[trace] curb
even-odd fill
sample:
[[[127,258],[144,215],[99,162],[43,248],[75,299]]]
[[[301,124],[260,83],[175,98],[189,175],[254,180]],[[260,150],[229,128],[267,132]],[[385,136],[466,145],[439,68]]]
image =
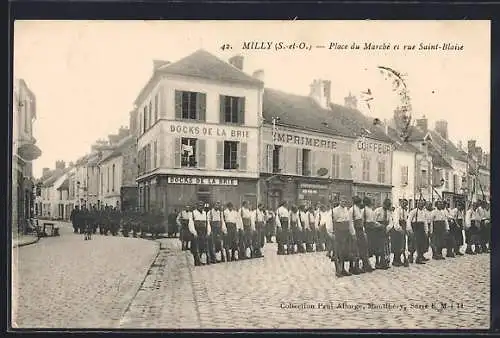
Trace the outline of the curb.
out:
[[[41,238],[37,237],[33,239],[33,240],[22,243],[14,244],[13,247],[14,248],[22,247],[25,246],[37,243],[40,239]]]

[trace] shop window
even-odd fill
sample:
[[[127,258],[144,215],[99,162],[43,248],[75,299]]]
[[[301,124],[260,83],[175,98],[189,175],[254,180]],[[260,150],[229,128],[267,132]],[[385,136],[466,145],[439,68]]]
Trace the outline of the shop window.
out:
[[[275,145],[273,150],[272,159],[272,171],[273,173],[277,173],[281,172],[280,159],[281,155],[281,151],[282,147],[277,145]]]
[[[182,138],[181,141],[181,167],[195,167],[197,166],[196,157],[196,151],[197,139],[191,138]]]
[[[177,119],[183,119],[205,121],[206,117],[206,94],[197,92],[183,91],[175,90],[175,115]]]
[[[233,141],[224,141],[224,169],[238,169],[238,165],[237,161],[238,157],[238,143]]]
[[[362,161],[362,180],[365,181],[369,181],[370,179],[370,159],[368,158],[363,158]]]
[[[237,97],[220,95],[220,119],[221,123],[244,124],[245,120],[245,97]]]
[[[385,161],[382,160],[378,162],[378,172],[377,179],[378,183],[385,183],[385,177],[386,177],[385,173],[386,169],[386,165]]]

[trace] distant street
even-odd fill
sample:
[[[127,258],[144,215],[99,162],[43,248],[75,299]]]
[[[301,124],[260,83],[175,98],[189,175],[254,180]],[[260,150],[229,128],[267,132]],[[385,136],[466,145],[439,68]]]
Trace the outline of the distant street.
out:
[[[277,256],[275,244],[266,245],[264,258],[233,263],[194,267],[191,255],[180,250],[180,242],[176,239],[161,239],[157,241],[96,235],[92,241],[84,241],[82,236],[73,234],[68,225],[62,225],[62,237],[44,238],[35,244],[14,250],[14,262],[18,268],[13,295],[14,306],[18,294],[13,321],[18,327],[127,328],[369,328],[487,328],[489,324],[490,255],[467,256],[443,261],[433,261],[423,266],[400,267],[358,276],[335,278],[333,266],[323,253],[300,254],[293,256]],[[152,263],[160,243],[161,247],[156,260]]]
[[[85,328],[89,327],[110,328],[117,327],[120,319],[139,287],[157,251],[157,243],[146,240],[96,235],[92,241],[83,241],[83,235],[72,234],[73,230],[68,223],[61,223],[61,237],[42,238],[38,243],[23,247],[13,249],[13,281],[12,300],[13,314],[12,319],[13,327],[26,328]]]

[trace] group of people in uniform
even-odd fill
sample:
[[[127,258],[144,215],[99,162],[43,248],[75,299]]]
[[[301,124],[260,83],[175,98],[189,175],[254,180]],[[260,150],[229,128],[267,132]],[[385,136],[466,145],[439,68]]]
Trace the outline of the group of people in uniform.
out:
[[[203,265],[202,258],[208,264],[263,257],[262,250],[265,244],[271,242],[274,233],[277,241],[277,255],[284,255],[325,251],[334,264],[337,277],[355,275],[380,269],[389,269],[391,265],[395,267],[407,267],[411,264],[426,264],[430,259],[425,256],[430,250],[435,261],[470,254],[488,253],[491,249],[489,204],[484,201],[472,202],[467,210],[464,202],[458,202],[452,210],[447,201],[439,200],[434,203],[420,199],[410,211],[408,200],[399,200],[399,206],[394,207],[390,199],[384,200],[381,207],[374,208],[371,198],[354,196],[351,202],[344,198],[337,203],[327,204],[291,206],[284,200],[274,212],[259,204],[255,209],[245,200],[237,210],[231,202],[223,206],[219,201],[212,205],[199,201],[194,208],[188,205],[176,216],[176,223],[179,229],[182,250],[191,250],[195,266]],[[375,257],[375,266],[370,263],[371,257]],[[460,249],[466,243],[465,253]]]

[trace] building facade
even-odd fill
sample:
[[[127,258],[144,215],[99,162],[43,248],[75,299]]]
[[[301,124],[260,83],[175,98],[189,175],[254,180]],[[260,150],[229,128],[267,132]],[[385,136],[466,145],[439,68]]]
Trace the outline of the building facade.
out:
[[[200,50],[174,63],[155,67],[153,76],[136,100],[138,133],[138,170],[139,206],[144,210],[160,210],[166,213],[197,200],[231,202],[239,205],[243,199],[256,200],[259,174],[259,117],[261,113],[262,82],[242,72],[243,57],[234,57],[229,64],[204,51]]]
[[[396,147],[393,153],[392,174],[392,194],[393,204],[397,205],[400,200],[404,199],[408,200],[410,209],[415,206],[416,194],[416,189],[417,151],[414,147],[402,146],[400,147]]]
[[[25,81],[21,79],[15,79],[13,86],[13,124],[12,135],[13,139],[12,150],[12,190],[12,224],[13,230],[24,232],[27,226],[26,220],[34,216],[35,210],[35,184],[32,171],[32,162],[41,156],[41,151],[36,145],[36,140],[33,135],[33,123],[36,118],[36,98],[34,94],[28,87]]]

